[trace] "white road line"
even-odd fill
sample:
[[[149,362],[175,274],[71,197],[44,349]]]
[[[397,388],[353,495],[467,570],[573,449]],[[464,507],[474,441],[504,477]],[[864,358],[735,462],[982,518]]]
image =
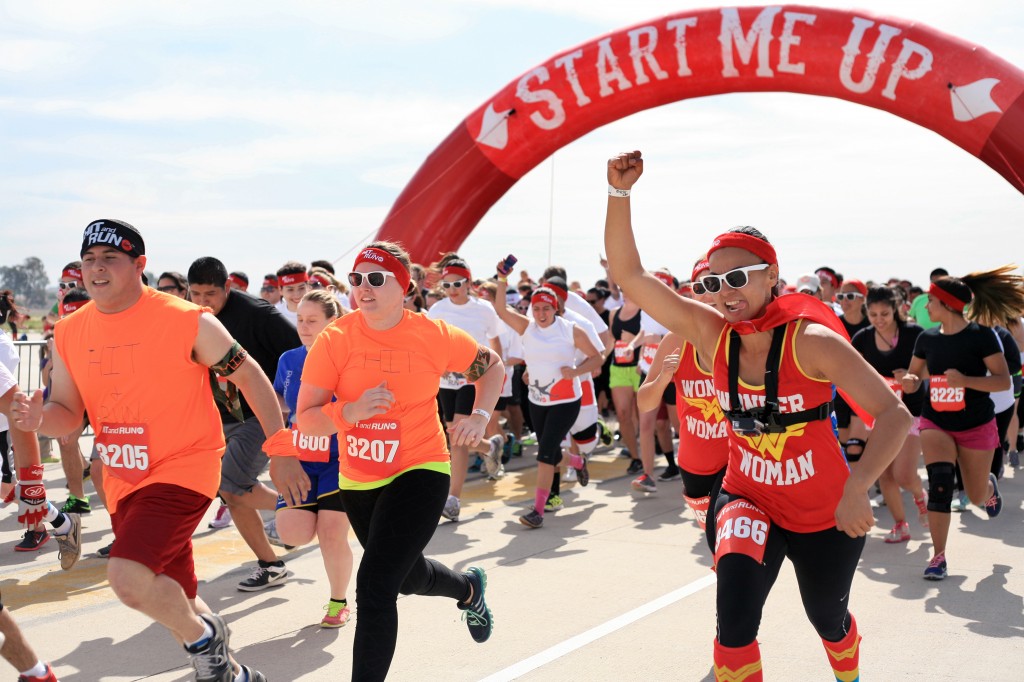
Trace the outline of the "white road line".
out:
[[[589,630],[557,644],[537,654],[484,678],[481,682],[508,682],[528,673],[656,612],[716,583],[716,577],[714,573],[686,585]]]

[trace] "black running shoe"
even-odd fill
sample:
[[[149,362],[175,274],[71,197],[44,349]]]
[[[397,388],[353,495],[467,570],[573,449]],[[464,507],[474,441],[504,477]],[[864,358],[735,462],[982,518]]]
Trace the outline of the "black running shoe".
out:
[[[643,472],[643,465],[640,459],[631,459],[626,474],[631,475],[637,474]]]

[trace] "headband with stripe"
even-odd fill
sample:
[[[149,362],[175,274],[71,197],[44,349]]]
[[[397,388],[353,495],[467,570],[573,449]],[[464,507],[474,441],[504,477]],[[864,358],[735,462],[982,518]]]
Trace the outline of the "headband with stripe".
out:
[[[380,266],[394,275],[399,284],[402,288],[403,293],[407,292],[409,287],[411,277],[408,269],[400,260],[390,253],[382,249],[369,247],[362,250],[357,256],[353,264],[353,270],[362,263],[369,263]]]
[[[233,274],[228,276],[227,280],[233,284],[236,287],[243,290],[247,290],[248,286],[248,282],[244,280],[236,275]]]
[[[534,291],[529,302],[532,307],[541,304],[547,304],[551,306],[557,311],[559,308],[559,300],[551,290],[539,289]]]
[[[707,253],[708,260],[716,250],[730,247],[743,249],[755,255],[768,264],[778,264],[778,260],[773,246],[764,240],[745,233],[735,232],[729,232],[720,235],[714,239]]]
[[[442,278],[449,275],[454,275],[468,280],[472,279],[470,270],[459,266],[450,265],[444,267],[441,274]]]
[[[938,299],[944,304],[956,312],[962,313],[964,309],[969,301],[963,301],[933,282],[929,288],[928,293]]]
[[[698,275],[706,270],[710,269],[709,263],[705,257],[698,262],[694,266],[692,270],[691,277],[691,281],[695,281],[698,279]]]
[[[331,282],[325,277],[322,274],[316,273],[309,278],[311,283],[315,283],[324,288],[331,286]]]
[[[834,288],[838,288],[840,284],[838,277],[834,274],[824,269],[818,269],[815,273],[819,278],[824,277],[828,279],[831,284]]]
[[[264,288],[279,288],[278,277],[268,277],[270,276],[264,278],[262,286]]]
[[[62,302],[61,307],[61,316],[64,317],[74,312],[88,303],[88,299],[85,300],[69,301]]]
[[[61,279],[72,279],[79,282],[83,281],[82,273],[80,269],[71,267],[67,267],[62,272]]]
[[[651,274],[665,284],[670,288],[674,288],[675,285],[673,276],[667,273],[659,271],[657,271]]]
[[[293,285],[308,282],[309,278],[306,272],[300,272],[298,273],[282,274],[278,276],[279,281],[281,286]]]

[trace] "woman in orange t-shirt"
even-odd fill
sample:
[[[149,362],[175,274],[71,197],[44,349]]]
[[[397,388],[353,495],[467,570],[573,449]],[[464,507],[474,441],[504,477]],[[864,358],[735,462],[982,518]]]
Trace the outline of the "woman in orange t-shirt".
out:
[[[487,641],[492,629],[491,614],[484,601],[486,575],[478,566],[459,573],[423,555],[447,499],[451,468],[444,430],[437,416],[436,399],[440,377],[446,372],[461,372],[477,387],[473,414],[456,422],[450,432],[452,445],[476,445],[483,435],[505,377],[499,356],[458,329],[403,308],[410,285],[409,257],[401,247],[389,242],[376,242],[359,252],[349,279],[358,310],[337,320],[321,333],[310,350],[303,371],[297,407],[299,429],[310,437],[338,433],[340,456],[340,486],[344,507],[364,552],[357,575],[358,620],[354,639],[352,679],[383,680],[388,673],[397,640],[397,594],[444,596],[457,599],[474,641]]]

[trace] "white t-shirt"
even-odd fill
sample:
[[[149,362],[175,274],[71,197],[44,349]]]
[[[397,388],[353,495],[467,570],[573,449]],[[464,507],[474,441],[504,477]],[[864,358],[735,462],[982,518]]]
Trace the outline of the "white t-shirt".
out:
[[[278,310],[292,325],[297,327],[297,311],[293,312],[288,309],[286,301],[282,298],[275,306]]]
[[[570,310],[584,317],[592,324],[599,334],[602,334],[608,330],[608,326],[590,304],[585,299],[574,292],[570,292],[565,303],[566,310]]]
[[[0,395],[4,394],[17,383],[15,376],[20,360],[17,350],[9,336],[0,329]],[[0,431],[5,431],[9,429],[9,424],[6,416],[0,412]]]
[[[575,324],[562,317],[555,317],[553,323],[546,328],[539,327],[535,320],[531,322],[522,337],[525,358],[529,371],[529,382],[528,387],[529,401],[537,405],[550,405],[573,401],[582,397],[580,379],[576,377],[570,380],[563,378],[561,371],[562,367],[575,367],[575,343],[573,335]]]
[[[484,347],[490,347],[490,340],[499,337],[500,331],[498,326],[501,322],[491,304],[471,296],[465,304],[457,305],[447,298],[438,301],[425,313],[428,318],[443,321],[466,332]],[[463,374],[450,372],[442,375],[439,388],[456,390],[468,384]]]

